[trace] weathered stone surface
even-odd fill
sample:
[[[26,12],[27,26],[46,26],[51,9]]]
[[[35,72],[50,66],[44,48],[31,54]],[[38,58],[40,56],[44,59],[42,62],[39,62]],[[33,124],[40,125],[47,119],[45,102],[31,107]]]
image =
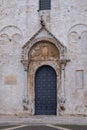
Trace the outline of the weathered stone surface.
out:
[[[6,76],[5,78],[4,76],[4,81],[5,85],[17,85],[17,80],[15,76]]]
[[[42,42],[43,43],[38,43],[33,47],[32,48],[29,54],[29,60],[36,60],[34,61],[43,60],[59,60],[58,56],[59,58],[59,53],[57,49],[54,45],[50,43]]]
[[[72,0],[74,1],[68,0],[51,0],[51,10],[44,10],[38,12],[39,6],[39,0],[0,0],[0,114],[26,114],[26,113],[30,114],[34,114],[35,109],[34,103],[35,99],[34,94],[35,96],[34,89],[35,85],[34,80],[36,70],[41,66],[46,64],[52,66],[55,70],[57,74],[57,89],[58,93],[57,97],[58,99],[57,114],[64,115],[87,115],[87,101],[86,103],[87,97],[86,93],[87,91],[87,0]],[[84,78],[83,82],[84,86],[80,89],[76,85],[76,71],[80,70],[84,70]],[[45,25],[45,29],[41,27],[40,21],[43,14],[43,18]],[[65,108],[63,112],[60,107],[60,103]],[[27,109],[24,109],[25,105]]]

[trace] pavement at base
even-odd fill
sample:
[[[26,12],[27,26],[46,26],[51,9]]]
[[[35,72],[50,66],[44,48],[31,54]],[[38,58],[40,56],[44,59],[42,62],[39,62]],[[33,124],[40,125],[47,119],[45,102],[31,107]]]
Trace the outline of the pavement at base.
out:
[[[32,125],[20,125],[16,126],[0,126],[0,130],[87,130],[87,125],[34,125],[36,126]]]
[[[24,126],[26,127],[17,128],[15,129],[14,127],[14,130],[61,130],[59,129],[47,126]],[[13,130],[11,129],[10,129],[8,130]]]
[[[0,116],[0,130],[4,130],[2,129],[7,130],[87,130],[87,116],[75,116],[77,117],[73,116]]]
[[[0,130],[70,130],[62,127],[51,125],[39,125],[35,126],[31,125],[33,126],[27,125],[21,125],[17,126],[0,126]]]

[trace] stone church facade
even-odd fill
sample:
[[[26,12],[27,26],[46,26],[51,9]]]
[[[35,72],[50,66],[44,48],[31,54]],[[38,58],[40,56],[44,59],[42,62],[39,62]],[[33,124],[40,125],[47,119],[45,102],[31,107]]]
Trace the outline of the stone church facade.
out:
[[[35,2],[31,0],[0,0],[0,115],[33,115],[58,115],[56,116],[65,115],[87,115],[87,54],[87,0],[52,0],[35,0]]]

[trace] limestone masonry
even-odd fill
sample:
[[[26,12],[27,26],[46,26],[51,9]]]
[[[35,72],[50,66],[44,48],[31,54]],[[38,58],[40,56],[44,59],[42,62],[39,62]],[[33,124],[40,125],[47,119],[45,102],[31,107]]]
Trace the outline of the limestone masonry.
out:
[[[39,8],[40,4],[41,4],[39,0],[0,0],[0,114],[3,115],[58,115],[56,116],[63,115],[87,115],[87,0],[50,0],[50,9],[45,9],[43,10]],[[47,1],[43,0],[42,1]]]

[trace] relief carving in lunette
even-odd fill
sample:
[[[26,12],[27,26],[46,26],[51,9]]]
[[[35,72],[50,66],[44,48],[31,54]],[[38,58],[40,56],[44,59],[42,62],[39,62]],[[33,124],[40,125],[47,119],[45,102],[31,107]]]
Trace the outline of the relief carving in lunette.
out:
[[[59,51],[58,50],[53,44],[49,43],[38,43],[34,46],[33,46],[29,54],[29,59],[32,60],[36,61],[39,60],[58,60],[59,55]]]

